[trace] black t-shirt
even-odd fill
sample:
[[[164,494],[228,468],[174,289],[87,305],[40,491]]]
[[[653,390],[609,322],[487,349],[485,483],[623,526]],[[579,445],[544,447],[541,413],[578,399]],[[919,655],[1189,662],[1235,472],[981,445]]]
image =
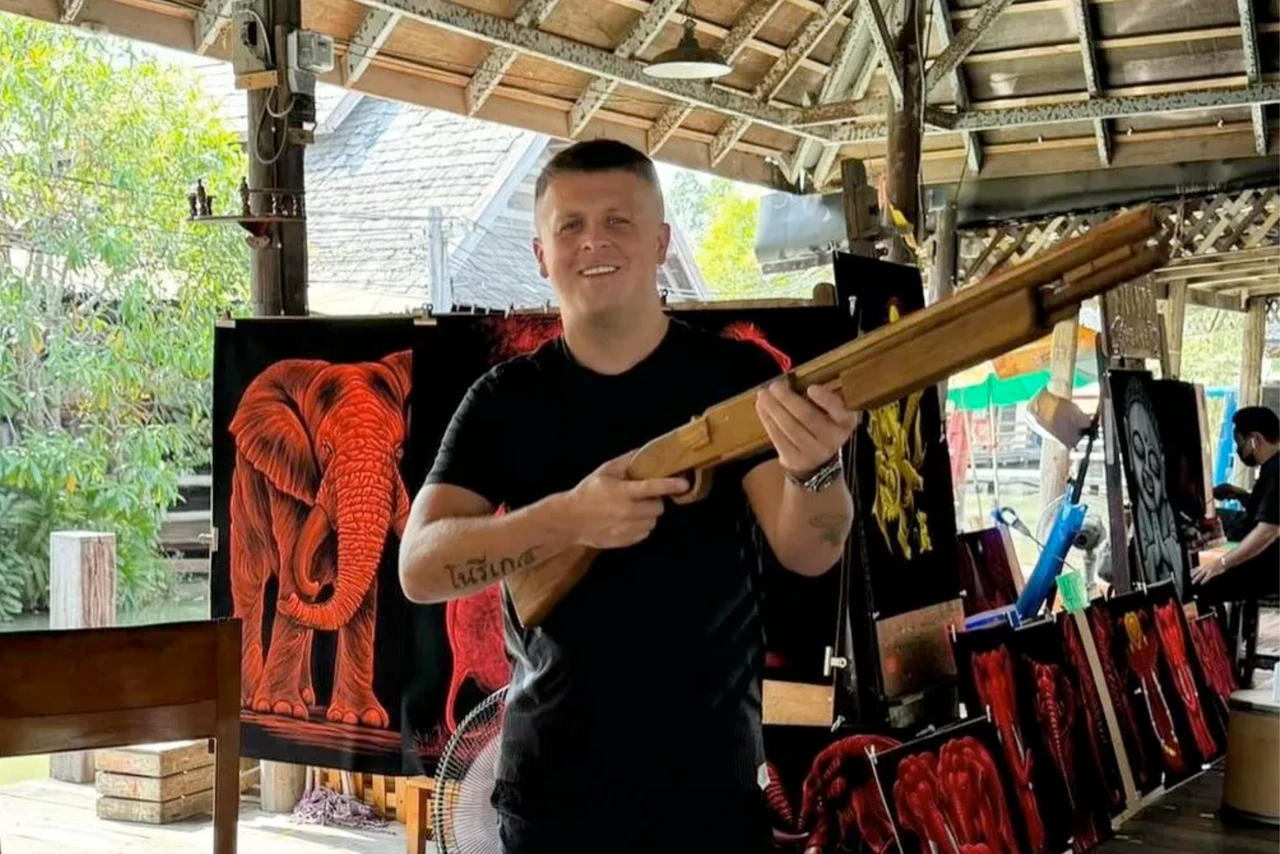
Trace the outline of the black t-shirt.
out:
[[[580,581],[536,629],[522,627],[504,593],[505,641],[513,665],[501,742],[497,803],[525,815],[576,809],[596,798],[617,804],[681,784],[728,795],[751,791],[764,758],[760,733],[763,630],[758,607],[754,523],[740,480],[746,473],[772,451],[716,469],[708,497],[688,505],[668,504],[650,537],[633,547],[603,550]],[[599,375],[576,362],[562,339],[492,369],[472,386],[452,419],[427,482],[460,485],[511,511],[572,488],[599,465],[691,420],[711,405],[779,375],[780,368],[761,348],[672,321],[659,347],[622,375]]]
[[[1245,535],[1260,523],[1280,525],[1280,454],[1273,454],[1260,468],[1253,488],[1245,504],[1245,515],[1238,529]],[[1257,567],[1257,571],[1275,576],[1280,575],[1280,540],[1273,543],[1250,563]]]

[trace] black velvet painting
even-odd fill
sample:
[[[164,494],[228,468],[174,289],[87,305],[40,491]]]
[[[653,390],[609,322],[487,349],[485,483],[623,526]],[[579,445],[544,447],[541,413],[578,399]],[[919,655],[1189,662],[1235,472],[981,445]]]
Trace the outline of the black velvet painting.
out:
[[[1204,728],[1192,733],[1185,707],[1162,649],[1161,632],[1153,615],[1153,600],[1140,590],[1095,604],[1106,611],[1111,628],[1112,651],[1122,670],[1132,710],[1143,736],[1141,760],[1145,760],[1147,775],[1167,787],[1177,784],[1200,770],[1203,750],[1217,747],[1202,740],[1207,733]],[[1167,625],[1168,608],[1162,609],[1161,625]],[[1130,752],[1131,765],[1137,764]]]
[[[1048,814],[1054,815],[1051,823],[1068,832],[1072,850],[1078,854],[1091,850],[1111,835],[1110,810],[1103,765],[1096,760],[1102,755],[1091,746],[1090,720],[1085,710],[1083,689],[1070,665],[1059,626],[1054,621],[1045,621],[1016,630],[1012,639],[1015,652],[1019,700],[1023,710],[1023,719],[1034,723],[1037,762],[1051,773],[1041,775],[1040,799]]]
[[[1174,689],[1170,702],[1175,711],[1175,719],[1192,761],[1204,766],[1225,752],[1226,731],[1215,712],[1216,699],[1194,645],[1190,624],[1172,583],[1167,582],[1147,588],[1154,628],[1159,640],[1165,676]]]
[[[892,825],[871,770],[870,752],[880,753],[899,745],[899,740],[885,735],[839,731],[833,733],[828,727],[768,726],[763,730],[769,780],[765,792],[771,818],[775,849],[784,854],[851,854],[858,851],[879,854],[894,850]]]
[[[944,437],[937,392],[932,386],[865,413],[854,440],[859,508],[858,518],[865,547],[872,610],[878,620],[952,599],[959,595],[954,511],[949,456]],[[915,268],[837,252],[835,263],[837,283],[852,294],[854,323],[860,336],[924,307],[920,272]]]
[[[988,717],[996,734],[1002,759],[1010,774],[1009,805],[1018,814],[1026,835],[1028,854],[1048,854],[1066,850],[1071,834],[1069,816],[1060,797],[1062,783],[1043,738],[1045,728],[1040,721],[1034,703],[1028,702],[1031,689],[1027,682],[1022,653],[1023,638],[1007,625],[956,634],[954,645],[962,701],[970,718]]]
[[[1112,370],[1109,374],[1110,390],[1115,409],[1126,483],[1133,511],[1137,559],[1142,579],[1151,584],[1171,578],[1181,593],[1189,579],[1189,568],[1180,536],[1168,483],[1168,465],[1166,459],[1166,438],[1162,436],[1157,402],[1160,392],[1149,372]]]
[[[1120,815],[1127,808],[1126,795],[1115,746],[1103,709],[1103,692],[1107,691],[1106,683],[1100,684],[1091,667],[1085,645],[1086,638],[1091,640],[1087,627],[1083,636],[1074,616],[1071,612],[1058,612],[1057,623],[1064,656],[1062,667],[1067,672],[1075,690],[1077,699],[1077,714],[1086,744],[1087,760],[1099,775],[1098,782],[1105,797],[1107,816],[1112,817]]]
[[[964,614],[968,616],[1015,604],[1020,593],[1013,574],[1022,571],[1011,558],[1011,547],[1006,530],[994,527],[959,534],[957,555],[964,606]]]
[[[309,320],[240,320],[215,332],[213,431],[213,519],[220,536],[212,556],[212,616],[242,619],[242,752],[243,756],[378,773],[401,773],[401,700],[409,607],[397,580],[397,552],[409,501],[433,449],[414,431],[412,412],[424,383],[423,336],[411,320],[321,321]],[[431,649],[422,660],[433,668],[442,664]]]
[[[1145,796],[1161,786],[1164,769],[1147,702],[1128,664],[1127,639],[1125,628],[1114,619],[1109,603],[1099,598],[1089,605],[1085,613],[1122,739],[1122,743],[1138,793]],[[1136,604],[1145,598],[1140,592],[1123,597]]]
[[[984,717],[963,722],[877,754],[872,765],[883,802],[889,814],[901,854],[931,854],[935,852],[983,851],[987,854],[1020,854],[1028,849],[1022,819],[1015,805],[1011,778],[995,727]]]
[[[1181,541],[1187,549],[1194,552],[1215,544],[1222,536],[1222,527],[1214,509],[1205,458],[1205,438],[1201,431],[1202,424],[1203,390],[1194,384],[1163,378],[1153,383],[1155,409],[1165,455],[1168,495]]]

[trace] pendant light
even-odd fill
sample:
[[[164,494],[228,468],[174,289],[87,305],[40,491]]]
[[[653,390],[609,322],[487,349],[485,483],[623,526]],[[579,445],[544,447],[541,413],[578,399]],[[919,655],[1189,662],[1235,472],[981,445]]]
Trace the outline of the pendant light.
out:
[[[683,34],[677,46],[658,55],[653,62],[644,67],[644,72],[653,77],[669,79],[708,79],[720,77],[731,72],[732,68],[716,51],[700,46],[695,35],[695,26],[690,7],[690,0],[686,0],[684,14]]]

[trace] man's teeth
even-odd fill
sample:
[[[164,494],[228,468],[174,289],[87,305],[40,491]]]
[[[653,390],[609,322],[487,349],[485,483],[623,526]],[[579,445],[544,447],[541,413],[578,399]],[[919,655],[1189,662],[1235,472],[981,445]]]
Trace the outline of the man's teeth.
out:
[[[618,270],[618,267],[614,266],[597,266],[584,271],[583,275],[588,276],[593,276],[606,274],[614,272]]]

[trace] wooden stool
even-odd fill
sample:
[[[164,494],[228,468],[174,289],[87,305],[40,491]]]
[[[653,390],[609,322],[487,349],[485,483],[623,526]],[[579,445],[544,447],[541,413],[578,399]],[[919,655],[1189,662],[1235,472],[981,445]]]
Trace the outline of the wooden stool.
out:
[[[1280,826],[1280,704],[1273,700],[1269,690],[1250,689],[1231,693],[1222,808],[1224,815]]]
[[[426,841],[432,837],[431,805],[434,788],[434,778],[420,776],[403,779],[403,791],[400,802],[404,811],[406,830],[406,854],[424,854]]]

